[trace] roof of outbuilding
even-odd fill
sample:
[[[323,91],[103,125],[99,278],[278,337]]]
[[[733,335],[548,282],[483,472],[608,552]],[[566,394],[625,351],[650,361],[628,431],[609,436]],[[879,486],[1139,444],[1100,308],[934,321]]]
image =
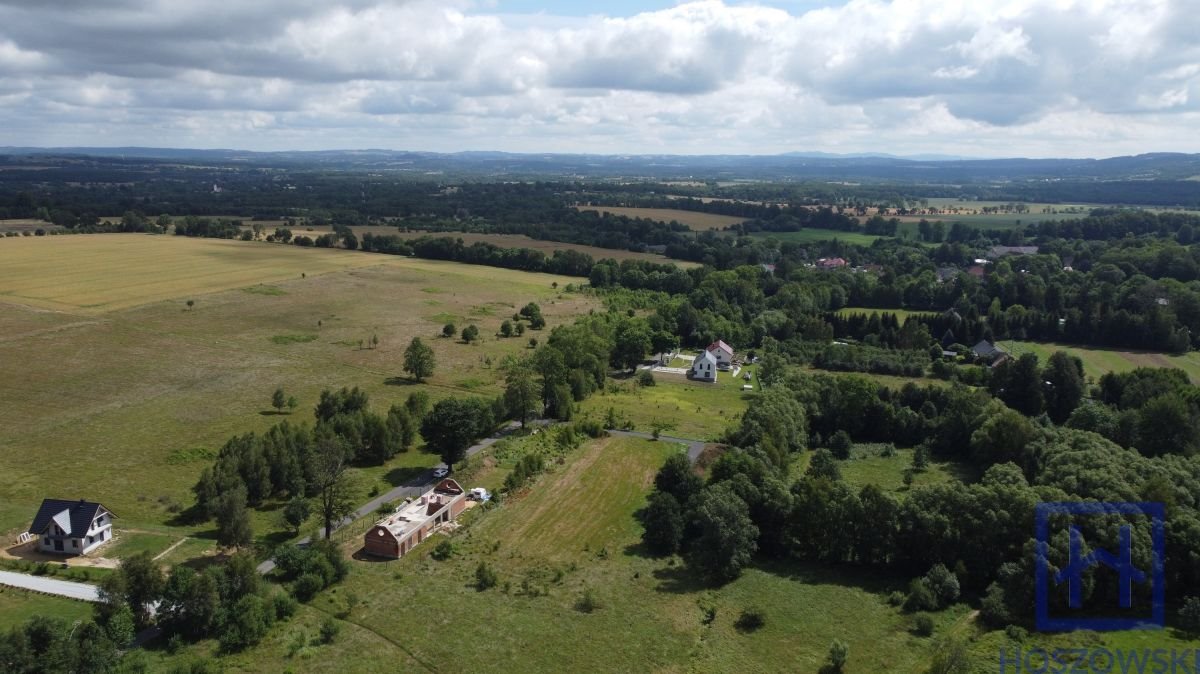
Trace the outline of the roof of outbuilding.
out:
[[[98,503],[82,500],[67,500],[46,498],[42,503],[28,531],[34,534],[43,534],[52,522],[58,524],[67,535],[82,536],[90,529],[92,522],[101,508],[108,510]]]
[[[709,345],[706,350],[711,351],[718,348],[732,353],[733,351],[732,347],[731,347],[722,340],[717,340]]]

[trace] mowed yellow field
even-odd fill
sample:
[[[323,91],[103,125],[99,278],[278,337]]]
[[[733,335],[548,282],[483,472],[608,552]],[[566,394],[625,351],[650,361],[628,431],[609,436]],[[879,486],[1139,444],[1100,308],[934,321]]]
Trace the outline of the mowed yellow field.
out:
[[[577,206],[578,210],[585,211],[589,210],[635,218],[643,218],[665,222],[676,221],[694,230],[701,231],[723,229],[732,225],[744,222],[747,218],[673,209],[644,208],[634,207],[609,207]]]
[[[368,266],[411,262],[400,258],[356,252],[235,241],[138,234],[101,234],[0,239],[0,301],[75,313],[95,314],[170,299],[181,298],[299,277]]]

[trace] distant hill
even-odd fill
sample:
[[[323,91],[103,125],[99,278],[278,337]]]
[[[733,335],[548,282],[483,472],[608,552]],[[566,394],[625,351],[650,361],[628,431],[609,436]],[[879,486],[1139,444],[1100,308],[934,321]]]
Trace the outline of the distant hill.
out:
[[[718,180],[816,180],[952,184],[1045,181],[1178,181],[1200,176],[1200,154],[1157,153],[1096,159],[1036,159],[1020,158],[974,159],[940,155],[895,156],[886,154],[856,154],[842,155],[818,152],[792,152],[776,155],[632,155],[521,153],[478,151],[451,153],[416,152],[378,149],[313,151],[258,152],[229,149],[186,149],[130,147],[62,147],[56,148],[2,147],[0,153],[11,161],[23,157],[92,157],[125,160],[222,163],[256,166],[319,167],[347,170],[376,170],[508,176],[533,176]]]

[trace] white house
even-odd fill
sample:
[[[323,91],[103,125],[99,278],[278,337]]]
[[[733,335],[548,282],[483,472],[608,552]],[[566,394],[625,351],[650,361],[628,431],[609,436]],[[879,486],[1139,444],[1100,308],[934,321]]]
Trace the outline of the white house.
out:
[[[86,554],[112,539],[112,522],[114,515],[101,504],[82,500],[45,499],[27,533],[41,537],[37,547],[42,552],[72,555]]]
[[[707,350],[694,359],[688,376],[692,379],[709,382],[715,382],[717,377],[718,365],[717,359],[713,352]]]
[[[728,369],[731,365],[734,353],[732,347],[720,340],[714,342],[707,347],[706,351],[714,356],[720,369]]]

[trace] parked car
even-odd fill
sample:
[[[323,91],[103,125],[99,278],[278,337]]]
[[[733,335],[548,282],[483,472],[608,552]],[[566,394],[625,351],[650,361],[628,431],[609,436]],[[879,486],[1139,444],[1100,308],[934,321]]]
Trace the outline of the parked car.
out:
[[[449,474],[449,470],[446,468],[438,468],[434,470],[433,475],[436,478],[444,478]]]

